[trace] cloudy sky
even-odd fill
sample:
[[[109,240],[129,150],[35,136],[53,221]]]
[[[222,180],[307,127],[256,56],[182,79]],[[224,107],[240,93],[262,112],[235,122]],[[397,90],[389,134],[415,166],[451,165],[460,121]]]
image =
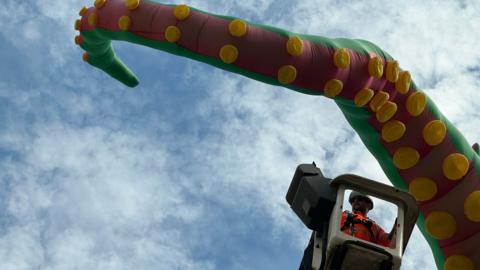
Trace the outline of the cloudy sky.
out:
[[[386,177],[331,100],[301,94],[260,83],[195,62],[150,49],[124,43],[114,43],[119,56],[140,76],[140,87],[129,89],[81,61],[82,50],[75,45],[73,24],[82,5],[92,6],[93,1],[73,0],[2,0],[0,18],[0,270],[32,269],[230,269],[234,270],[279,269],[297,269],[310,233],[289,209],[285,196],[296,165],[315,160],[327,176],[333,177],[345,173],[353,173],[386,182]],[[396,58],[404,69],[410,70],[415,80],[471,143],[479,140],[480,112],[480,53],[478,49],[480,17],[480,1],[427,1],[241,0],[192,0],[186,3],[209,12],[238,16],[253,22],[277,26],[296,32],[333,37],[363,38],[376,43]],[[416,229],[406,253],[402,269],[435,269],[433,257],[422,235]],[[380,204],[376,215],[390,216],[391,212]]]

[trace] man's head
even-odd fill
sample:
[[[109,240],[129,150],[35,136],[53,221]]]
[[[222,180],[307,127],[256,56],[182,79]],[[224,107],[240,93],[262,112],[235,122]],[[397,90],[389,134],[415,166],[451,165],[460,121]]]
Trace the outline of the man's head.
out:
[[[351,204],[353,213],[354,212],[360,212],[364,214],[368,213],[369,210],[373,209],[374,204],[370,197],[362,193],[356,191],[352,191],[349,197],[349,203]]]

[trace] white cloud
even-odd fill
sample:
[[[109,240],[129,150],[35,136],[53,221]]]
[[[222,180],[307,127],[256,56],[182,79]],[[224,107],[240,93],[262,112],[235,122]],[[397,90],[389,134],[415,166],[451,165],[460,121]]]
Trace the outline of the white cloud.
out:
[[[8,270],[31,269],[35,266],[40,264],[44,260],[39,234],[35,224],[30,224],[23,226],[18,226],[10,230],[5,234],[0,237],[0,256],[1,260],[0,265],[2,269]]]
[[[184,243],[175,239],[179,234],[178,230],[157,232],[152,228],[159,227],[170,216],[174,216],[187,224],[201,217],[202,208],[186,204],[178,186],[172,185],[165,166],[166,153],[163,145],[154,144],[138,133],[111,132],[101,128],[78,129],[61,125],[48,125],[37,128],[35,137],[23,142],[28,151],[21,153],[23,162],[11,161],[2,163],[2,177],[9,183],[10,193],[6,199],[8,203],[6,215],[12,216],[17,226],[7,227],[8,233],[0,239],[0,245],[3,255],[0,264],[1,269],[31,269],[39,267],[43,269],[72,269],[76,268],[101,269],[131,269],[134,265],[143,269],[155,269],[157,264],[172,267],[179,265],[184,269],[202,268],[211,269],[210,263],[195,262],[187,258],[189,252],[182,253]]]

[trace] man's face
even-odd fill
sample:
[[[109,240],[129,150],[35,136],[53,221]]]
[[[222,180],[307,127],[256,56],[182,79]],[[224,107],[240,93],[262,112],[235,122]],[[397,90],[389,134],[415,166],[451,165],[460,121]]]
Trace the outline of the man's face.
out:
[[[371,206],[370,202],[366,199],[362,197],[358,197],[354,198],[351,205],[352,205],[352,208],[353,212],[357,212],[358,211],[366,214],[369,210]]]

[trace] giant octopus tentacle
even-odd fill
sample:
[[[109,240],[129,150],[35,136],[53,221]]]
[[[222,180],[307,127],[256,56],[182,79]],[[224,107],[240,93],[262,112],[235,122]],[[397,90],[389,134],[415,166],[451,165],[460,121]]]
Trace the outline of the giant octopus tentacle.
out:
[[[478,146],[470,147],[465,138],[440,112],[432,101],[414,83],[409,72],[401,69],[398,62],[375,45],[367,41],[341,38],[333,39],[317,36],[297,34],[273,27],[249,23],[241,19],[211,14],[183,5],[166,5],[144,0],[96,0],[93,8],[84,7],[80,12],[81,19],[75,21],[75,28],[81,32],[74,40],[85,52],[83,59],[130,87],[138,85],[138,79],[116,56],[111,46],[111,40],[122,40],[143,45],[193,59],[273,85],[279,85],[300,92],[313,95],[323,95],[335,101],[367,147],[374,155],[394,186],[410,191],[418,200],[422,215],[417,223],[432,249],[438,269],[480,269],[480,162]]]

